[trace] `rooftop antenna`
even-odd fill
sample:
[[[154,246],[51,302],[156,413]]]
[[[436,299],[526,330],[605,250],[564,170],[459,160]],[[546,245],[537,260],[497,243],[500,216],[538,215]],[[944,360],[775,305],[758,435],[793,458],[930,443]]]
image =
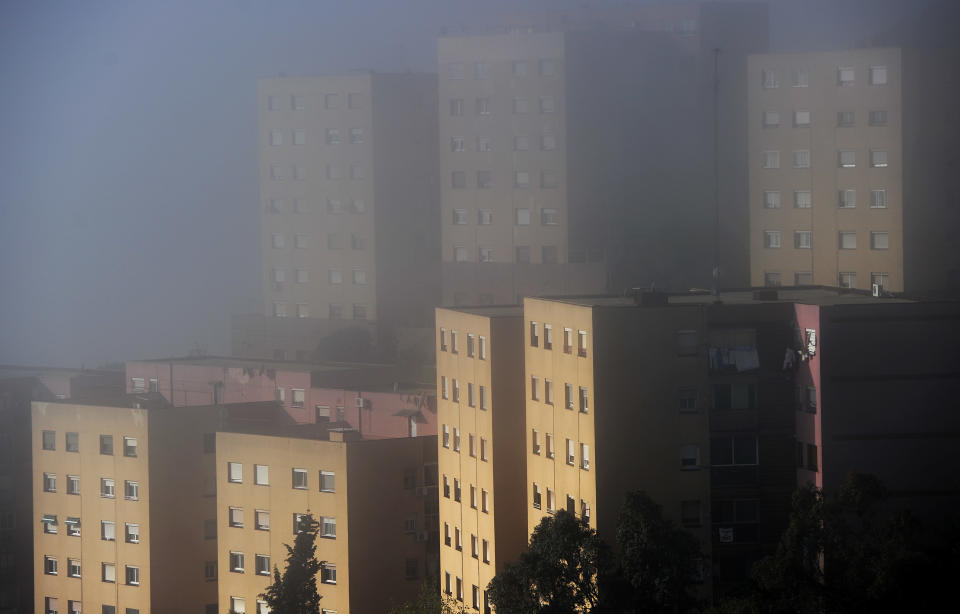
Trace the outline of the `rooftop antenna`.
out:
[[[720,290],[719,236],[720,229],[719,166],[719,78],[718,61],[720,52],[720,48],[714,48],[713,117],[713,158],[714,190],[714,206],[715,210],[714,231],[713,278],[713,294],[719,298]]]

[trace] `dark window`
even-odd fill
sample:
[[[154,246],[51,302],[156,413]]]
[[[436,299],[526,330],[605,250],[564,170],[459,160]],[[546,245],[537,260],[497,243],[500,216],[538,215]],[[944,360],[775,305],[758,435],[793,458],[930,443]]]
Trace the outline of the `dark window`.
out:
[[[56,435],[55,431],[51,430],[44,430],[42,433],[42,448],[45,450],[55,450],[55,441]]]
[[[113,435],[100,435],[100,453],[103,455],[113,455]]]
[[[65,442],[66,446],[66,450],[69,452],[79,452],[79,437],[78,433],[74,432],[66,432],[66,438]]]
[[[203,437],[203,441],[204,453],[215,453],[216,449],[216,433],[204,433]]]

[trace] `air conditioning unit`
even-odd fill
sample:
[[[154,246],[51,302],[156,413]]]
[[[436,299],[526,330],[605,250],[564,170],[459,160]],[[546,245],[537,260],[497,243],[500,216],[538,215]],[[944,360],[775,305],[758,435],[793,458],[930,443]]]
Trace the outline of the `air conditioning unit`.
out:
[[[872,296],[875,297],[880,297],[881,295],[881,285],[879,284],[874,283],[873,285],[872,283]]]
[[[428,541],[429,537],[429,533],[425,531],[421,531],[423,532],[418,532],[416,536],[416,541],[420,542],[424,542]]]
[[[359,397],[355,399],[355,408],[370,408],[370,400]]]

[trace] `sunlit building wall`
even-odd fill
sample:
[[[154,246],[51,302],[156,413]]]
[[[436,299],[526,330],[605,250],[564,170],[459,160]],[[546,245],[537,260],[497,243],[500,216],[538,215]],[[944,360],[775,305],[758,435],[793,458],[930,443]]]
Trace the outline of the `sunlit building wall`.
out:
[[[758,55],[750,56],[748,63],[750,208],[750,238],[751,286],[785,286],[817,284],[871,290],[874,285],[890,291],[901,291],[905,288],[903,230],[904,206],[902,147],[901,61],[899,49],[879,48],[831,52]]]
[[[437,444],[440,479],[439,508],[441,593],[472,610],[489,612],[490,605],[486,590],[489,583],[505,564],[516,560],[527,544],[523,441],[523,363],[520,343],[521,311],[520,306],[437,309],[438,437]]]

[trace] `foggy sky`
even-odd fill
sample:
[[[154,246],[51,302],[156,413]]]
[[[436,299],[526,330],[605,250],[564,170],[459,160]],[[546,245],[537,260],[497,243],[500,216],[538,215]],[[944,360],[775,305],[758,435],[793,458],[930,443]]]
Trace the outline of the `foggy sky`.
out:
[[[258,311],[260,294],[256,80],[264,76],[320,74],[362,68],[386,71],[436,70],[436,36],[442,26],[495,20],[500,13],[588,3],[557,0],[362,0],[110,1],[0,1],[0,347],[0,364],[94,367],[107,361],[184,354],[198,345],[210,353],[229,353],[229,313]],[[922,2],[911,0],[771,0],[771,51],[853,47],[896,22]]]

